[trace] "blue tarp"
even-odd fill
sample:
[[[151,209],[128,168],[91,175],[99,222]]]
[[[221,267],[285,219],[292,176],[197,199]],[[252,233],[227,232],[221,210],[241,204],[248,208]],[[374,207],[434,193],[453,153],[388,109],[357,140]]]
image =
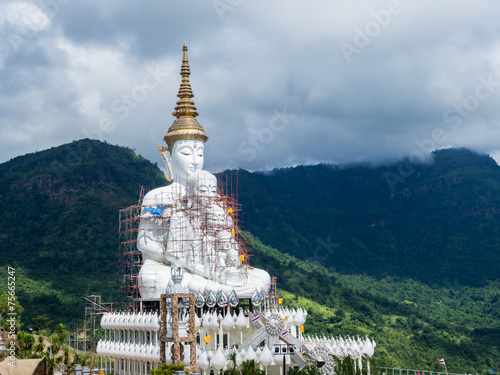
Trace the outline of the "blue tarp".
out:
[[[154,216],[161,216],[162,214],[162,206],[157,206],[157,208],[156,209],[145,207],[144,206],[143,212],[148,211]]]

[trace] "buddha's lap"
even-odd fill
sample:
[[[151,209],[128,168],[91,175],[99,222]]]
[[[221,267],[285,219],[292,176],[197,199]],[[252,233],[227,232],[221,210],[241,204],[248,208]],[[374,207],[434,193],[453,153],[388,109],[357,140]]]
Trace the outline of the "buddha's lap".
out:
[[[212,291],[215,295],[221,290],[228,295],[234,290],[240,298],[250,298],[253,294],[255,290],[259,291],[263,290],[267,293],[270,287],[270,276],[266,271],[254,268],[250,268],[244,271],[245,277],[240,285],[236,285],[236,283],[227,284],[223,284],[185,270],[182,285],[188,287],[191,292],[195,293],[199,292]],[[165,293],[165,290],[169,284],[171,277],[171,267],[156,261],[146,259],[139,273],[139,285],[142,298],[159,298],[161,294]]]

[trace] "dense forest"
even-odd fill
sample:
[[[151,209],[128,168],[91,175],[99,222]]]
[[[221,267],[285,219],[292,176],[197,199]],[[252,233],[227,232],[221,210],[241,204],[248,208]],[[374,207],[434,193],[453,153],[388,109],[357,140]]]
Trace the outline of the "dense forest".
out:
[[[376,357],[379,364],[392,367],[441,370],[434,360],[446,356],[449,372],[487,372],[498,367],[500,356],[498,345],[500,338],[500,281],[489,282],[487,286],[477,288],[454,285],[444,287],[428,286],[416,280],[386,276],[381,279],[365,275],[343,275],[327,269],[316,262],[302,261],[264,245],[259,240],[248,235],[250,247],[254,252],[254,265],[267,268],[271,274],[278,276],[279,285],[285,298],[285,304],[293,306],[306,306],[309,314],[306,324],[307,332],[319,334],[327,332],[333,334],[368,336],[377,340]]]
[[[450,372],[485,372],[497,369],[500,358],[500,281],[498,275],[500,260],[500,167],[490,158],[464,149],[435,151],[432,162],[408,168],[409,160],[386,166],[304,166],[261,173],[238,172],[238,198],[243,207],[240,215],[251,252],[251,264],[266,269],[278,278],[278,286],[286,304],[307,306],[309,313],[305,332],[371,336],[377,341],[376,358],[381,365],[440,370],[434,359],[445,356]],[[122,271],[118,265],[118,209],[137,202],[141,185],[151,189],[166,183],[159,168],[130,149],[90,140],[82,140],[44,151],[18,157],[0,165],[0,244],[2,249],[1,266],[15,268],[19,300],[24,309],[20,319],[23,328],[48,320],[56,323],[74,323],[83,317],[83,295],[98,294],[106,301],[122,300]],[[0,294],[5,293],[7,275],[5,271],[0,276]],[[236,171],[228,174],[236,182]]]
[[[497,278],[500,260],[500,168],[492,158],[463,149],[439,150],[433,154],[433,162],[426,165],[412,165],[413,173],[402,170],[402,165],[411,165],[407,160],[394,165],[374,167],[366,166],[341,167],[328,165],[306,166],[280,169],[265,173],[238,171],[239,201],[242,205],[241,218],[246,229],[260,238],[262,242],[298,258],[318,262],[341,273],[369,275],[379,277],[390,276],[415,279],[429,285],[447,286],[453,284],[468,286],[482,286]],[[232,172],[232,181],[236,179],[236,172]]]
[[[164,175],[156,166],[127,148],[113,146],[97,141],[83,140],[41,152],[18,157],[0,165],[0,244],[2,248],[1,265],[15,267],[20,301],[25,310],[22,317],[23,321],[29,322],[35,317],[46,314],[54,323],[67,323],[83,316],[83,297],[90,294],[101,294],[105,300],[113,301],[121,298],[121,271],[118,265],[118,209],[138,202],[140,186],[158,186],[165,183]],[[6,273],[1,275],[2,280],[7,277]],[[0,289],[8,284],[2,283]]]

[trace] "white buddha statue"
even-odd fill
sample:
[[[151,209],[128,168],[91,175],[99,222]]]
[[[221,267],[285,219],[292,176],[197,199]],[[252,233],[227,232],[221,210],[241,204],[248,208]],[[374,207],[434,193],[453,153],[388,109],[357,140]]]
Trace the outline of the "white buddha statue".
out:
[[[240,255],[238,251],[238,246],[236,242],[235,244],[234,237],[227,231],[224,230],[217,233],[216,237],[215,246],[218,268],[216,271],[217,279],[221,284],[237,285],[245,280],[244,271],[243,267],[241,267]]]
[[[198,114],[192,100],[193,95],[189,81],[189,67],[187,57],[187,48],[185,44],[181,71],[182,81],[178,94],[179,100],[173,114],[176,119],[164,137],[167,147],[159,148],[168,170],[167,179],[174,181],[170,184],[150,191],[143,199],[143,209],[140,220],[137,245],[142,254],[143,264],[139,273],[139,287],[142,299],[158,299],[171,282],[171,264],[179,263],[186,269],[182,283],[195,293],[209,291],[216,293],[222,289],[227,295],[234,289],[240,298],[250,298],[255,290],[269,292],[271,278],[267,272],[244,265],[232,258],[238,258],[238,245],[233,237],[230,242],[230,247],[221,252],[216,235],[221,231],[234,232],[232,218],[222,207],[217,191],[217,180],[211,173],[203,171],[204,147],[208,137],[203,128],[195,118]],[[223,254],[226,259],[231,250],[231,261],[221,260]],[[228,268],[221,272],[224,267]]]
[[[196,139],[189,140],[184,139],[176,142],[172,147],[172,153],[168,158],[170,167],[171,175],[175,176],[173,182],[169,185],[152,190],[145,195],[142,204],[145,208],[141,214],[141,218],[138,237],[138,248],[143,254],[143,261],[151,260],[158,261],[164,261],[165,249],[163,244],[166,243],[169,220],[173,213],[183,207],[183,203],[186,198],[186,190],[187,178],[190,173],[200,170],[203,166],[203,158],[204,142]]]
[[[166,257],[169,262],[175,262],[180,260],[183,265],[190,271],[197,273],[203,273],[203,260],[206,255],[206,244],[204,240],[204,223],[209,211],[215,203],[217,195],[217,181],[215,176],[206,171],[198,171],[188,176],[187,191],[187,203],[185,207],[177,211],[171,216],[167,238],[166,249]],[[201,271],[195,271],[196,266],[201,267]]]
[[[202,218],[204,221],[204,226],[205,234],[214,237],[216,236],[217,232],[225,229],[228,230],[233,230],[233,222],[231,217],[226,211],[226,210],[216,203],[206,209],[206,215]]]
[[[226,266],[225,258],[228,250],[239,248],[232,233],[234,231],[232,218],[223,208],[218,205],[213,205],[206,209],[205,213],[202,217],[202,229],[204,233],[203,240],[205,250],[203,254],[204,256],[203,260],[205,269],[205,276],[213,280],[218,280],[223,268]]]

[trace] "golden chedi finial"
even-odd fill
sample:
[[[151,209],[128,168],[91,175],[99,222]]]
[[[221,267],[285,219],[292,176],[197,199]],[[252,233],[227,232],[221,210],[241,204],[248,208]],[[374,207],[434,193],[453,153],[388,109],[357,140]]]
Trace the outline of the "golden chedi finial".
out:
[[[184,140],[191,139],[200,140],[204,142],[208,141],[208,136],[202,127],[195,118],[198,114],[195,106],[192,100],[193,94],[189,80],[190,70],[187,55],[187,47],[185,42],[183,48],[183,54],[181,70],[182,81],[177,95],[180,99],[176,104],[175,110],[172,114],[176,117],[176,119],[169,129],[164,139],[167,144],[169,152],[172,153],[174,143],[178,140]]]

